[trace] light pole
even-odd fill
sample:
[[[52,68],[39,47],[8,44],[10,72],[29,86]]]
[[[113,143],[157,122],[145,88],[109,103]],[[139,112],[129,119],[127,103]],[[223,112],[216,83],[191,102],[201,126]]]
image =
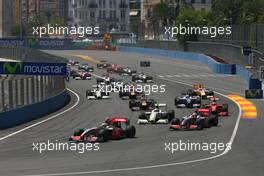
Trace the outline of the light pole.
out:
[[[233,20],[230,16],[230,18],[224,18],[224,21],[229,21],[231,26],[231,43],[233,43]]]

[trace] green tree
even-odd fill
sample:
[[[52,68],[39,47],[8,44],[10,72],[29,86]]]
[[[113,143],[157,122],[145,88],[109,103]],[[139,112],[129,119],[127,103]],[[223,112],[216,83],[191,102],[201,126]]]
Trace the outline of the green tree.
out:
[[[241,18],[243,15],[243,1],[245,0],[214,0],[212,4],[212,15],[214,20],[213,21],[215,25],[221,25],[226,24],[231,22],[224,19],[232,19],[232,23],[234,24],[238,24],[241,23]]]
[[[37,14],[33,14],[28,18],[27,31],[27,35],[30,36],[33,34],[33,26],[34,28],[39,27],[44,25],[44,22],[41,16]]]
[[[180,26],[180,25],[186,27],[200,27],[207,26],[209,21],[208,20],[210,13],[205,11],[195,11],[189,8],[183,10],[180,14],[176,19],[176,25],[178,28],[179,30]],[[198,39],[198,34],[189,34],[183,35],[178,32],[177,38],[180,45],[185,45],[187,41],[197,41]]]
[[[242,24],[250,22],[258,22],[262,21],[262,17],[264,14],[264,0],[214,0],[212,6],[212,17],[214,24],[219,25],[230,23],[231,20],[223,20],[226,19],[232,19],[232,23],[235,24]]]
[[[261,22],[264,15],[264,0],[245,0],[243,5],[243,9],[244,15],[243,21],[245,20],[253,22]]]

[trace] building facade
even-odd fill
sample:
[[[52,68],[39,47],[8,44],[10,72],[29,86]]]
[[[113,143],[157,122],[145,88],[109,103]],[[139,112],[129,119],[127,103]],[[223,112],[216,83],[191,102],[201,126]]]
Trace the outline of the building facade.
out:
[[[0,38],[11,36],[12,20],[12,1],[8,0],[0,0]]]
[[[129,0],[129,4],[130,10],[129,14],[130,18],[130,28],[129,26],[130,32],[131,32],[137,35],[137,36],[141,35],[142,31],[141,28],[142,30],[141,17],[141,0]]]
[[[30,17],[33,15],[40,15],[42,19],[46,22],[50,20],[51,19],[59,19],[65,21],[67,21],[67,14],[68,10],[67,1],[63,0],[18,0],[21,1],[22,16],[22,20],[25,21],[27,21],[29,17]]]
[[[69,0],[68,4],[69,6],[69,12],[68,10],[69,19],[68,26],[88,26],[93,27],[97,26],[100,27],[100,33],[119,32],[128,32],[129,28],[129,0]]]
[[[210,11],[211,9],[212,4],[212,0],[181,0],[184,2],[188,4],[191,4],[192,6],[195,10],[201,10]]]

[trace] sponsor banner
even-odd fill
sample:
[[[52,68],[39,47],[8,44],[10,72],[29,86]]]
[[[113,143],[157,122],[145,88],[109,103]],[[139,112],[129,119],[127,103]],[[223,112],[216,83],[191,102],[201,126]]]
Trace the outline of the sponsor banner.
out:
[[[9,74],[28,75],[43,75],[66,76],[67,74],[67,68],[66,63],[45,63],[27,62],[0,62],[0,74]]]
[[[248,89],[250,90],[245,90],[245,98],[250,99],[262,99],[263,97],[263,90],[259,89]]]
[[[46,38],[41,39],[37,39],[31,38],[33,39],[28,39],[28,46],[35,48],[61,48],[66,47],[71,45],[71,40],[69,39],[48,39],[50,38],[44,39]]]
[[[26,45],[26,41],[25,39],[17,38],[1,38],[0,41],[0,46],[11,46],[16,47],[20,46],[21,47]]]
[[[26,38],[28,39],[22,38],[4,38],[0,39],[0,46],[5,46],[20,47],[24,47],[26,46],[34,48],[59,48],[68,47],[72,45],[72,40],[70,39],[61,39],[43,38]]]

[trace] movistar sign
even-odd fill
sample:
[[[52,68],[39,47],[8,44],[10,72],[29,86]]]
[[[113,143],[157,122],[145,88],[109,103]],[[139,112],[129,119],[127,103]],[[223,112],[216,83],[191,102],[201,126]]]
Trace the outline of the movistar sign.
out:
[[[262,99],[263,97],[263,90],[259,89],[248,89],[250,90],[245,90],[245,98],[250,99]]]
[[[29,75],[57,75],[66,76],[67,74],[67,68],[66,63],[43,63],[25,62],[0,62],[0,74],[10,74]]]

